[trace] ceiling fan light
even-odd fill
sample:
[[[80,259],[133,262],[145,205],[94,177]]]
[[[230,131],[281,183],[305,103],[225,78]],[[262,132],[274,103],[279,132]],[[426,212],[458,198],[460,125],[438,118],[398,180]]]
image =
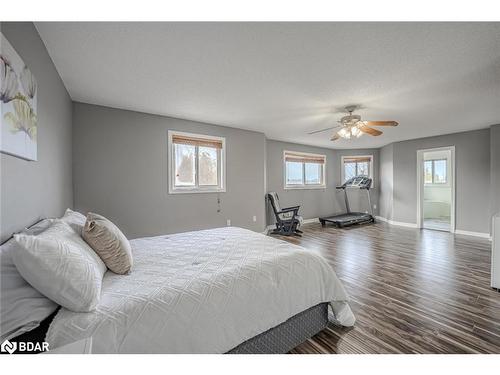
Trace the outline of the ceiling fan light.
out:
[[[346,138],[347,134],[346,128],[343,128],[338,131],[338,135],[343,138]]]

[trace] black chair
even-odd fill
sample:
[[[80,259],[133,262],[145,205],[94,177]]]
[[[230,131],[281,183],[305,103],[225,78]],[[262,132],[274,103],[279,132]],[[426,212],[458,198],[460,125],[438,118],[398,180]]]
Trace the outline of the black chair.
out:
[[[301,206],[290,207],[282,209],[280,205],[278,196],[276,192],[271,192],[267,194],[267,196],[270,202],[274,212],[276,220],[276,228],[270,234],[278,234],[288,236],[293,235],[297,236],[301,236],[302,231],[297,228],[300,226],[303,220],[301,216],[297,214]]]

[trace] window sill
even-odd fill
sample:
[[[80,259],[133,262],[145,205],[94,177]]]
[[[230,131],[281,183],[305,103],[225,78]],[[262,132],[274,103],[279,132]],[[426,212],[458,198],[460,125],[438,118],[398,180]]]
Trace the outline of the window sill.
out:
[[[189,194],[208,193],[222,193],[227,192],[225,188],[221,189],[170,189],[168,193],[171,194]]]
[[[327,188],[326,185],[322,185],[316,186],[310,185],[312,186],[286,186],[285,185],[284,190],[312,190],[325,189]]]

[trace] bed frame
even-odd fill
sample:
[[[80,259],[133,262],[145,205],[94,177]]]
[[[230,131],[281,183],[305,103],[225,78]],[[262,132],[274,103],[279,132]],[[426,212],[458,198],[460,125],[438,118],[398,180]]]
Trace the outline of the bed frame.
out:
[[[288,352],[322,330],[328,325],[328,303],[321,303],[293,316],[286,321],[244,342],[228,352],[230,354],[282,354]]]

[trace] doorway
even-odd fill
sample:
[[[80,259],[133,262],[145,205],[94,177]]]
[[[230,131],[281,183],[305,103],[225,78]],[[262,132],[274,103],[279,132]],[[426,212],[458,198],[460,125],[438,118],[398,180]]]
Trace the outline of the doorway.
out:
[[[455,232],[455,150],[454,146],[422,150],[417,150],[417,182],[418,186],[417,203],[417,223],[418,227],[426,229]]]

